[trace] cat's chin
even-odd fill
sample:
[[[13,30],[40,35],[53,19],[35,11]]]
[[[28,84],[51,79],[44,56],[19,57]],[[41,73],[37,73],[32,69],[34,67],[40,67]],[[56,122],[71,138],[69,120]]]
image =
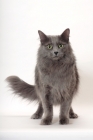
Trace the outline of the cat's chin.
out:
[[[57,57],[53,57],[53,60],[59,60],[59,57],[55,56]]]

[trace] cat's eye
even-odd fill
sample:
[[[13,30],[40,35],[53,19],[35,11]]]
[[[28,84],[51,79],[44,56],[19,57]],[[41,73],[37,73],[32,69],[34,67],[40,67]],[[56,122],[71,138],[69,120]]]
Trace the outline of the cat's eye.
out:
[[[58,47],[59,48],[63,48],[65,46],[63,44],[59,44]]]
[[[50,45],[47,45],[48,50],[49,49],[52,49],[53,47],[53,46],[49,44]]]

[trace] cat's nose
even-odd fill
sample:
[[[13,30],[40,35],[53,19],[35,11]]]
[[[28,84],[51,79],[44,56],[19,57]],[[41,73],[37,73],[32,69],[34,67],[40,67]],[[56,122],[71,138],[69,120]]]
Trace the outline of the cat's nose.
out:
[[[55,55],[59,54],[57,53],[59,52],[54,52]]]

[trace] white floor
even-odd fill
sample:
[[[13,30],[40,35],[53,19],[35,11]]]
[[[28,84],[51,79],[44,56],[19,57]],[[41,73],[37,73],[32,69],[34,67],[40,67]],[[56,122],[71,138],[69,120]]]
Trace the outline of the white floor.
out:
[[[70,124],[68,125],[59,125],[58,120],[58,111],[57,107],[54,111],[54,116],[52,125],[46,126],[44,126],[40,125],[40,119],[38,120],[34,120],[30,119],[30,116],[4,116],[0,117],[0,140],[15,140],[19,139],[26,140],[50,140],[54,139],[59,140],[66,140],[70,139],[75,140],[92,140],[93,138],[93,110],[92,106],[87,106],[80,108],[76,108],[77,113],[79,114],[79,118],[77,119],[70,119]]]

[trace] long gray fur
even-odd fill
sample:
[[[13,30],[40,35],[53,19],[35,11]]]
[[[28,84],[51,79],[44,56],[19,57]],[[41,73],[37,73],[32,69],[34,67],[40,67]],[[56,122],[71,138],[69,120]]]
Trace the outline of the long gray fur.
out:
[[[78,89],[79,81],[79,77],[77,68],[76,64],[76,60],[72,49],[69,40],[70,29],[66,29],[61,35],[57,36],[48,36],[41,31],[39,30],[38,32],[40,37],[40,41],[41,43],[38,52],[37,62],[35,70],[35,85],[33,86],[26,83],[16,76],[11,76],[6,79],[9,82],[10,86],[14,91],[14,93],[19,95],[30,100],[37,100],[39,104],[37,111],[32,116],[33,119],[37,119],[42,117],[42,116],[44,112],[44,116],[40,123],[43,125],[48,125],[52,123],[53,113],[53,105],[60,105],[60,109],[59,122],[61,124],[68,124],[69,122],[69,117],[72,118],[77,118],[77,114],[74,113],[72,108],[71,107],[72,100]],[[49,45],[53,47],[50,49],[48,48]],[[60,48],[58,47],[61,43],[62,46]]]

